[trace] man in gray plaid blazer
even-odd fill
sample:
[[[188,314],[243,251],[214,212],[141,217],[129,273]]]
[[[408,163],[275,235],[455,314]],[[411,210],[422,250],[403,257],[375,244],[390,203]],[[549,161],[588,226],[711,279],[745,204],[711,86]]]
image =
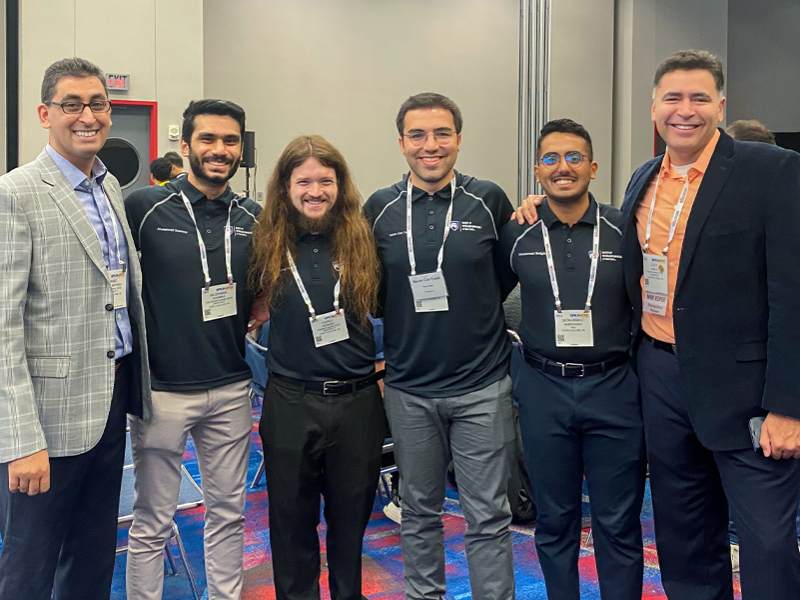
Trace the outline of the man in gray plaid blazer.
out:
[[[78,58],[56,62],[45,71],[39,116],[42,127],[49,130],[49,144],[36,160],[0,177],[0,465],[0,600],[49,600],[54,587],[57,599],[109,599],[114,564],[118,507],[125,448],[126,412],[147,417],[150,409],[150,383],[141,292],[141,271],[124,210],[119,184],[96,156],[106,139],[112,121],[103,72],[93,64]]]

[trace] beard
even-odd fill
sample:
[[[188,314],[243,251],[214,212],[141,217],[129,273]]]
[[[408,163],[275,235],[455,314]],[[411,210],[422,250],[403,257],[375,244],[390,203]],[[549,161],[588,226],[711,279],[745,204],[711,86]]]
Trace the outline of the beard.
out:
[[[226,184],[234,176],[238,169],[240,161],[236,160],[231,163],[227,175],[210,175],[205,172],[203,165],[200,159],[193,151],[190,146],[188,156],[190,168],[195,177],[202,181],[216,185]]]
[[[306,216],[299,211],[292,205],[289,214],[289,220],[299,234],[311,233],[322,234],[331,234],[339,219],[341,207],[337,201],[325,214],[320,217],[314,218]]]

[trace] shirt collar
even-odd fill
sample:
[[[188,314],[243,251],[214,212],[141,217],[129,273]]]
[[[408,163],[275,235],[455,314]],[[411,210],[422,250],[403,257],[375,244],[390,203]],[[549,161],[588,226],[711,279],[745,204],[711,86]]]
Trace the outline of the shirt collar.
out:
[[[68,160],[60,154],[48,143],[45,149],[48,154],[73,189],[87,192],[91,191],[92,183],[96,182],[101,186],[108,171],[100,159],[96,156],[91,171],[91,176],[88,180],[85,174]]]
[[[167,185],[172,184],[178,187],[178,189],[184,193],[189,200],[191,204],[195,204],[199,201],[206,198],[206,196],[189,182],[188,177],[179,177],[169,182]],[[228,206],[234,198],[234,195],[229,185],[227,186],[224,192],[218,197],[213,200],[219,201]]]
[[[415,201],[432,196],[449,202],[450,198],[450,181],[448,180],[444,186],[432,194],[417,187],[412,187],[412,202]],[[453,171],[456,179],[456,188],[461,184],[462,176],[457,171]],[[406,174],[402,182],[403,189],[406,189],[408,184],[408,179],[411,174]]]
[[[555,225],[561,223],[549,206],[546,198],[539,207],[539,216],[545,226],[550,230]],[[577,223],[582,223],[590,225],[593,227],[597,224],[596,216],[597,208],[597,203],[590,191],[589,196],[590,201],[587,209]]]
[[[720,136],[720,130],[719,127],[709,141],[701,154],[689,170],[689,175],[703,175],[707,169],[711,158],[715,149]],[[669,150],[667,147],[662,163],[660,173],[669,176],[671,163],[670,158]]]

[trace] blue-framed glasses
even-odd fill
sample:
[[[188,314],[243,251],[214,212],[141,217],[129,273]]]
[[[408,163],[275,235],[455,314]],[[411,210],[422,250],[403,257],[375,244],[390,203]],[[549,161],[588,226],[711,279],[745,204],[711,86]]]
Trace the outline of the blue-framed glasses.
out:
[[[589,160],[589,157],[578,151],[569,151],[563,157],[567,164],[574,167],[581,165],[584,159]],[[540,159],[541,163],[548,169],[552,169],[559,165],[562,157],[558,153],[550,152],[543,155]]]

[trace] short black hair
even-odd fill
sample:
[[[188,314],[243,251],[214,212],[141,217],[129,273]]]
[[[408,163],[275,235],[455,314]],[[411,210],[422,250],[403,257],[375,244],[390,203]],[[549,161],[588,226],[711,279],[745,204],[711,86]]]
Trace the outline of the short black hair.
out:
[[[172,169],[172,165],[169,161],[162,157],[153,160],[150,164],[150,173],[154,179],[161,182],[170,180]]]
[[[722,62],[719,57],[707,51],[690,49],[690,50],[679,51],[660,64],[656,71],[654,79],[654,90],[657,88],[663,76],[671,72],[682,70],[707,70],[714,78],[717,92],[722,95],[724,87],[724,74]]]
[[[212,99],[204,99],[202,100],[192,101],[183,113],[182,140],[189,144],[194,131],[194,121],[196,116],[208,114],[214,115],[227,116],[233,118],[240,126],[240,136],[243,141],[245,129],[245,111],[238,105],[232,102],[226,100]]]
[[[169,162],[170,164],[183,169],[183,159],[176,151],[170,151],[165,154],[162,158]]]
[[[456,133],[460,135],[463,124],[463,118],[460,110],[454,102],[445,96],[435,93],[426,92],[409,97],[400,107],[396,120],[396,124],[398,132],[402,137],[404,130],[404,120],[405,116],[410,110],[439,108],[450,111],[453,117]]]
[[[96,76],[102,84],[107,96],[108,94],[106,79],[102,70],[96,65],[87,60],[75,57],[60,60],[50,65],[46,70],[43,79],[41,89],[41,102],[45,104],[53,100],[55,94],[57,83],[64,77],[70,77],[82,78]]]
[[[737,141],[748,141],[765,143],[775,145],[776,143],[774,135],[767,127],[757,120],[737,120],[727,127],[726,132]]]
[[[587,130],[580,124],[570,119],[563,118],[549,121],[542,127],[537,140],[537,161],[540,157],[542,140],[547,136],[554,133],[564,133],[574,135],[584,139],[588,149],[589,160],[593,161],[593,148],[591,138]]]

